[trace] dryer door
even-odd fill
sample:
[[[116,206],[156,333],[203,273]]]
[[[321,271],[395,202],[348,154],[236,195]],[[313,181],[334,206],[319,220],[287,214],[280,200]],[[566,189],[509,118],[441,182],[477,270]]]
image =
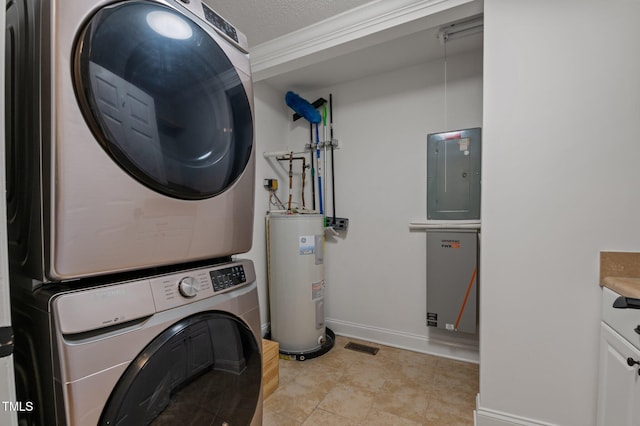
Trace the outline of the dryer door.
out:
[[[249,328],[239,320],[227,314],[210,312],[196,315],[181,321],[165,331],[151,342],[128,367],[113,391],[103,411],[99,425],[139,426],[151,423],[161,425],[177,425],[187,421],[191,424],[212,424],[249,425],[255,415],[260,395],[262,371],[258,343]]]
[[[88,22],[79,36],[74,59],[74,86],[84,117],[96,138],[106,151],[125,171],[153,190],[178,199],[205,199],[223,192],[242,174],[249,160],[253,143],[253,127],[251,107],[243,82],[239,72],[202,21],[202,27],[177,10],[161,4],[148,1],[136,0],[112,4],[99,10]]]

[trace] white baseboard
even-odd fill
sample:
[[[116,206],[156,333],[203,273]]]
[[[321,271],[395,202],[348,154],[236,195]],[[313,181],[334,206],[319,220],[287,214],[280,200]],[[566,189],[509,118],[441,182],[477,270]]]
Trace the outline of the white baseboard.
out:
[[[326,324],[335,334],[408,350],[470,362],[479,363],[479,353],[477,340],[475,336],[468,337],[445,332],[441,337],[430,337],[369,326],[361,324],[327,318]]]
[[[556,426],[556,425],[506,413],[481,407],[480,400],[480,394],[478,394],[476,400],[476,410],[474,410],[474,425],[477,426]]]

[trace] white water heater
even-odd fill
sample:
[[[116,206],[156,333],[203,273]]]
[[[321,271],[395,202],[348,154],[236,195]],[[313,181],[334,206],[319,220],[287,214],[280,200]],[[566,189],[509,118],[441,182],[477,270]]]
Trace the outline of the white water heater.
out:
[[[323,260],[324,254],[324,216],[317,214],[268,214],[267,219],[270,315],[271,319],[271,338],[279,343],[280,353],[296,354],[300,355],[315,353],[326,344],[326,332],[324,310],[325,285]]]

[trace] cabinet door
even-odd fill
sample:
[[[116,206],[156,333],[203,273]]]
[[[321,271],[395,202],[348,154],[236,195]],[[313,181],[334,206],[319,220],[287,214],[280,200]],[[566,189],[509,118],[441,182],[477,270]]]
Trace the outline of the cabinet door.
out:
[[[616,425],[621,426],[636,426],[640,424],[640,378],[637,365],[629,366],[627,362],[628,357],[640,362],[640,351],[633,346],[607,325],[602,322],[601,328],[600,359],[598,397],[598,412],[597,425],[602,426]]]

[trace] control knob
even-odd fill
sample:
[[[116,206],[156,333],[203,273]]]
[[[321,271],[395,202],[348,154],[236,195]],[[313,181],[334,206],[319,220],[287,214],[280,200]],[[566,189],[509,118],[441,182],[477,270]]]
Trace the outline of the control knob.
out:
[[[178,284],[178,289],[181,295],[186,298],[192,298],[196,296],[198,292],[198,282],[194,277],[188,276],[181,279]]]

